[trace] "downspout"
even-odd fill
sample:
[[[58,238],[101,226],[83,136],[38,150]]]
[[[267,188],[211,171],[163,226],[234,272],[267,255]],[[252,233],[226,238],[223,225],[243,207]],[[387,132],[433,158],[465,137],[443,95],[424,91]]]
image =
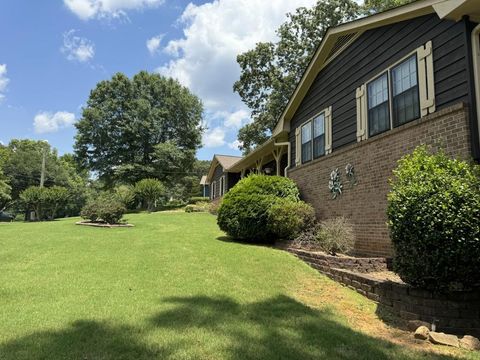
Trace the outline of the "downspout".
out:
[[[475,104],[471,104],[476,108],[477,122],[477,131],[478,129],[477,139],[480,139],[480,23],[472,30],[471,37],[472,54],[473,66],[474,82],[475,100]]]
[[[291,150],[290,146],[291,146],[290,142],[284,142],[278,143],[274,142],[274,146],[287,146],[287,165],[284,170],[284,176],[287,177],[288,177],[288,171],[290,167],[291,161]]]

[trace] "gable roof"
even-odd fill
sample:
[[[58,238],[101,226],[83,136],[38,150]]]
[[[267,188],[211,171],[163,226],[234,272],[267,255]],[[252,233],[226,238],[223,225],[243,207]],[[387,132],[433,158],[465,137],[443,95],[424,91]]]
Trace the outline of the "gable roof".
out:
[[[224,169],[228,169],[243,157],[239,156],[219,155],[214,155],[214,158],[216,158],[220,164]]]
[[[207,183],[207,177],[208,176],[204,175],[201,177],[200,184],[201,185],[206,185]]]
[[[209,184],[211,179],[218,164],[221,165],[224,171],[228,172],[229,169],[242,158],[241,156],[237,156],[223,155],[215,154],[211,162],[210,167],[208,173],[206,177],[206,184]]]
[[[463,15],[468,14],[474,19],[480,19],[480,10],[478,4],[478,0],[420,0],[390,10],[355,20],[328,29],[289,101],[278,121],[276,126],[271,135],[275,137],[283,132],[290,132],[290,121],[313,83],[315,79],[322,69],[352,43],[363,33],[368,30],[411,19],[428,14],[435,13],[441,18],[446,18],[458,21]]]

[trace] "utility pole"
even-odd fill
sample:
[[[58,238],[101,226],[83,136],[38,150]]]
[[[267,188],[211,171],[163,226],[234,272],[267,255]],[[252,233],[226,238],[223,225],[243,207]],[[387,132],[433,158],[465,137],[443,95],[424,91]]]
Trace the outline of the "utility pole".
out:
[[[45,176],[46,156],[46,148],[44,147],[43,151],[42,162],[41,173],[40,184],[40,188],[42,188],[44,186]]]

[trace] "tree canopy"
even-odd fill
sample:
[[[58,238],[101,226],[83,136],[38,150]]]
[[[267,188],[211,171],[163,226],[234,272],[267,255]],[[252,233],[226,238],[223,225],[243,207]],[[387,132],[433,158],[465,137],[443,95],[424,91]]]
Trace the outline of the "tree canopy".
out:
[[[109,80],[101,81],[91,92],[81,118],[76,125],[78,132],[75,139],[75,157],[82,166],[98,175],[108,188],[117,183],[133,183],[144,178],[153,177],[162,180],[174,172],[176,167],[181,167],[183,172],[191,171],[195,159],[194,154],[201,144],[203,106],[200,100],[186,88],[180,85],[178,81],[142,71],[130,79],[119,72]]]
[[[278,41],[257,43],[254,49],[245,52],[237,56],[237,61],[241,69],[240,79],[232,86],[251,111],[253,122],[242,127],[239,132],[238,138],[242,144],[241,148],[246,154],[254,147],[264,142],[269,136],[313,55],[324,36],[328,28],[353,19],[407,3],[413,0],[366,0],[365,6],[359,6],[354,0],[320,0],[311,8],[300,7],[293,13],[287,14],[287,21],[281,25],[277,31]]]

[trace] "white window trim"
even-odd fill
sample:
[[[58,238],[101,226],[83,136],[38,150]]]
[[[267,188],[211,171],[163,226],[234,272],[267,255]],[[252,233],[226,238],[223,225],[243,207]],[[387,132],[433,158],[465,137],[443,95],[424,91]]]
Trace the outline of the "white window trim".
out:
[[[324,157],[332,152],[332,106],[329,106],[314,115],[307,120],[302,123],[295,129],[296,151],[296,166],[302,165]],[[313,129],[314,119],[322,114],[324,114],[324,131],[325,147],[325,151],[324,155],[316,158],[314,158],[313,149],[314,133]],[[312,132],[312,137],[310,141],[312,142],[311,151],[311,160],[304,163],[302,161],[302,145],[301,132],[301,128],[309,122],[311,122]]]
[[[417,66],[417,83],[419,94],[420,118],[432,113],[436,111],[435,104],[435,99],[433,59],[432,41],[428,41],[427,43],[412,51],[389,66],[376,74],[358,88],[356,89],[357,109],[357,141],[362,141],[368,139],[369,135],[368,122],[368,84],[375,80],[387,72],[389,97],[389,111],[390,129],[386,131],[393,130],[393,99],[392,97],[391,70],[412,56],[416,54]]]

